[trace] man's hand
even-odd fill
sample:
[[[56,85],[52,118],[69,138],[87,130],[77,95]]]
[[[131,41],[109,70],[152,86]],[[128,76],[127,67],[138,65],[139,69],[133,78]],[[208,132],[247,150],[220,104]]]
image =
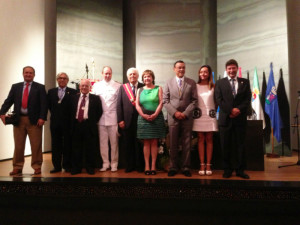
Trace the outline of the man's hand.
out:
[[[7,116],[4,115],[2,115],[0,116],[2,121],[4,125],[6,125],[5,121],[5,117]]]
[[[176,111],[174,115],[176,119],[181,120],[185,119],[187,117],[181,112],[177,111],[177,113]]]
[[[236,117],[241,113],[239,109],[237,108],[233,108],[230,115],[230,118],[235,118]]]
[[[45,121],[43,119],[39,119],[37,123],[38,128],[39,127],[42,127],[44,125]]]
[[[119,122],[119,127],[122,129],[126,128],[125,127],[125,123],[126,122],[123,121]]]

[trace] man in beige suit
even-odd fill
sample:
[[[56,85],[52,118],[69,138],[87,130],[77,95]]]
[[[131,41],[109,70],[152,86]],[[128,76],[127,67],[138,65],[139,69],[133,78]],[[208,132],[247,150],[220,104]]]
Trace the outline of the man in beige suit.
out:
[[[163,103],[168,113],[168,121],[170,137],[170,166],[168,176],[172,176],[176,175],[181,166],[182,173],[189,178],[191,176],[190,169],[190,159],[191,137],[192,128],[193,122],[192,113],[194,108],[198,101],[197,96],[197,92],[196,85],[195,81],[189,78],[185,77],[185,63],[181,60],[174,62],[174,71],[176,75],[175,77],[167,81],[163,91]],[[179,165],[178,153],[180,143],[182,146],[182,166]],[[181,137],[181,143],[178,142]]]

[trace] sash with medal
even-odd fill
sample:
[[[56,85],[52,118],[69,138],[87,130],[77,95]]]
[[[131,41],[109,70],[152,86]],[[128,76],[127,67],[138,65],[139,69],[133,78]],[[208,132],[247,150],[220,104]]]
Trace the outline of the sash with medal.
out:
[[[131,87],[129,83],[125,83],[127,84],[123,84],[123,87],[126,93],[126,94],[133,106],[135,106],[135,100],[136,100],[132,91]]]

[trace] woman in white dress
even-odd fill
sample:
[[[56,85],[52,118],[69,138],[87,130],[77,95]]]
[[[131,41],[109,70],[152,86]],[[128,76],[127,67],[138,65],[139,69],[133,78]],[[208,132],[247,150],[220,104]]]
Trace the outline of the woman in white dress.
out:
[[[211,165],[211,161],[213,152],[213,132],[217,131],[218,127],[216,117],[216,107],[214,97],[214,87],[211,67],[208,65],[204,65],[200,67],[198,74],[199,74],[199,79],[197,85],[198,101],[198,105],[194,112],[194,116],[193,131],[198,132],[198,149],[200,161],[200,166],[199,175],[212,175]],[[205,151],[206,153],[206,165],[205,162]],[[206,150],[205,147],[205,142],[206,144]]]

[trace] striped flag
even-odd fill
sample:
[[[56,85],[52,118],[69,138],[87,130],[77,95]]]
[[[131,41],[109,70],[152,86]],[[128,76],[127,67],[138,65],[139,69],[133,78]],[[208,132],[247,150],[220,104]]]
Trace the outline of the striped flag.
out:
[[[257,71],[257,70],[255,67],[254,74],[253,86],[252,93],[252,99],[251,103],[252,107],[255,112],[256,116],[256,120],[262,120],[263,122],[263,130],[265,127],[265,121],[264,114],[260,100],[260,90],[258,78]]]

